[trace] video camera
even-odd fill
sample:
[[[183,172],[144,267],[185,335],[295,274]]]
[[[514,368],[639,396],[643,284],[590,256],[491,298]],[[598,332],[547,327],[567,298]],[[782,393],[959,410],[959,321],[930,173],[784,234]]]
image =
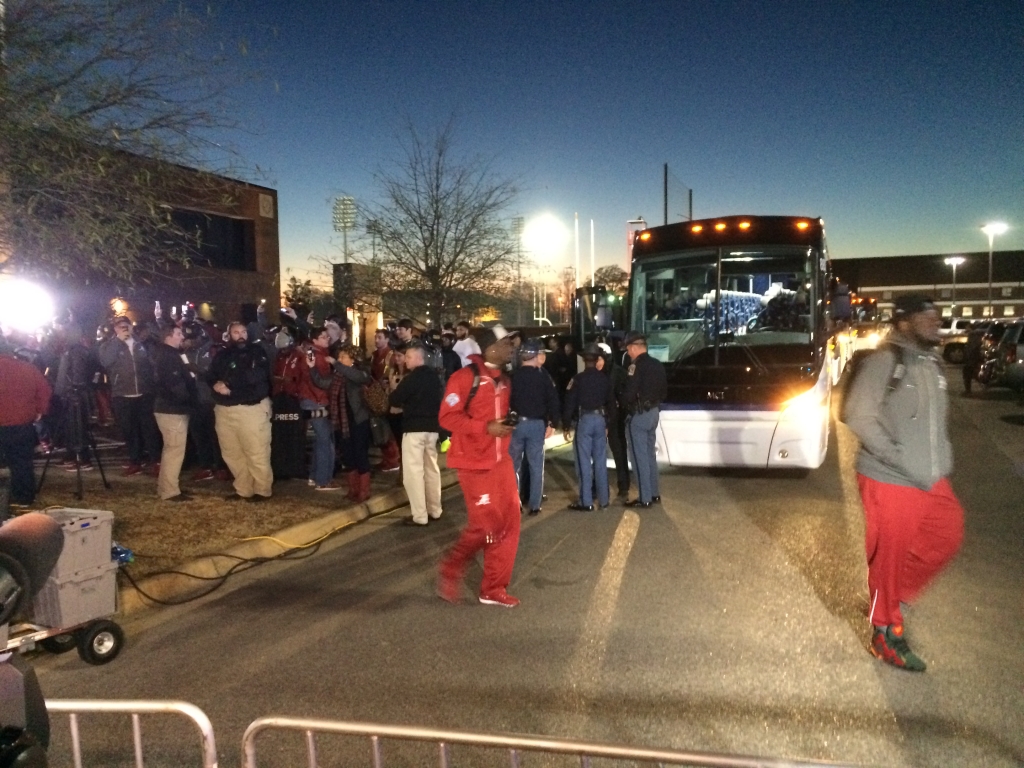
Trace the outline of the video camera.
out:
[[[0,768],[47,768],[46,752],[49,742],[49,721],[42,692],[34,672],[16,654],[6,651],[9,624],[15,616],[27,610],[35,594],[42,588],[60,556],[64,541],[62,529],[57,521],[42,513],[27,513],[0,524]]]

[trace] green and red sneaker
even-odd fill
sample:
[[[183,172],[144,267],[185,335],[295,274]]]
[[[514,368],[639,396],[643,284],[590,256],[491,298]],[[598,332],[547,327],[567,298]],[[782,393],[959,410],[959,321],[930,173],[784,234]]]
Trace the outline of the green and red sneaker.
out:
[[[925,662],[910,649],[908,644],[904,637],[904,629],[902,625],[891,625],[884,627],[875,627],[870,648],[872,654],[883,661],[899,668],[909,671],[923,672],[926,668]]]

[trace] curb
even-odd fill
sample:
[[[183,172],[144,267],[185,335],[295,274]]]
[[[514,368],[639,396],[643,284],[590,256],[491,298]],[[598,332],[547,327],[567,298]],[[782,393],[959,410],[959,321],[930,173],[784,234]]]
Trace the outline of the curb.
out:
[[[369,497],[366,502],[349,506],[316,519],[297,524],[277,532],[242,542],[229,548],[225,552],[196,559],[179,565],[175,569],[183,573],[166,573],[143,578],[138,581],[138,587],[157,601],[182,603],[201,595],[210,588],[206,580],[225,577],[241,560],[274,558],[291,549],[323,539],[344,528],[367,519],[384,514],[407,504],[409,499],[403,486]],[[163,606],[145,597],[132,585],[128,584],[119,588],[118,614],[124,616],[141,610]],[[442,492],[457,484],[457,470],[445,469],[441,471]]]

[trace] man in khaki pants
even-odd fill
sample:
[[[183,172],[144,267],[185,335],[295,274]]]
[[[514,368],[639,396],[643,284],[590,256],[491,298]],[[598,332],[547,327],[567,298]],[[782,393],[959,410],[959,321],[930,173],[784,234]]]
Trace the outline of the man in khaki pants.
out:
[[[160,498],[166,501],[179,502],[189,501],[192,497],[180,491],[179,477],[186,450],[189,417],[198,402],[197,389],[193,374],[188,370],[180,350],[184,334],[179,326],[163,327],[160,332],[161,342],[152,350],[153,371],[155,387],[154,416],[163,438],[163,447],[159,468],[157,491]]]
[[[229,345],[214,358],[208,376],[215,403],[216,430],[223,458],[234,477],[234,492],[226,500],[263,501],[271,497],[273,478],[271,459],[272,410],[270,401],[271,369],[269,360],[261,345],[248,342],[246,326],[239,322],[233,322],[228,327]]]
[[[444,389],[437,373],[425,364],[425,346],[420,342],[413,342],[406,348],[405,359],[407,373],[390,396],[390,405],[402,409],[403,417],[402,455],[403,479],[411,510],[411,516],[404,521],[409,525],[426,526],[431,519],[438,519],[441,515],[441,484],[437,456],[438,416]]]

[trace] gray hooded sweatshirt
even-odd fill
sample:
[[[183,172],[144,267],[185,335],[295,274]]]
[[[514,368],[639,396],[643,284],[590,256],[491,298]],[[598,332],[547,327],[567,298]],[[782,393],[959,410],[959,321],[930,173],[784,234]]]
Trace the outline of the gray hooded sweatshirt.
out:
[[[948,401],[946,380],[942,373],[938,357],[932,350],[921,347],[905,335],[894,331],[879,349],[865,358],[851,383],[844,408],[847,423],[861,442],[856,468],[858,473],[881,482],[927,490],[952,471],[952,451],[947,428]],[[893,391],[888,391],[897,365],[906,363],[906,370]],[[901,354],[889,345],[897,345],[905,351]]]

